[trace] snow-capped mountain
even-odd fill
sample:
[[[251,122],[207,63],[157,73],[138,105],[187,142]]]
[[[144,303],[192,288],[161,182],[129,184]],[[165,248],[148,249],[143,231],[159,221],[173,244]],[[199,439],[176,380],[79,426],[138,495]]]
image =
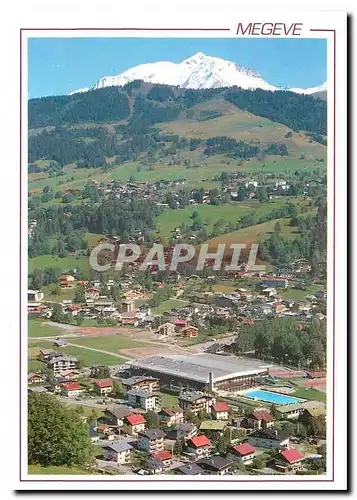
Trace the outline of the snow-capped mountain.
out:
[[[302,94],[306,94],[308,95],[313,94],[319,92],[327,91],[327,82],[324,82],[323,84],[319,86],[313,87],[307,89],[295,88],[291,88],[290,90],[297,93]]]
[[[108,76],[100,78],[92,89],[98,89],[110,86],[123,86],[127,83],[134,80],[142,80],[146,82],[176,86],[188,89],[202,89],[228,87],[237,86],[246,89],[282,90],[278,87],[274,86],[263,80],[259,74],[247,68],[241,67],[234,63],[217,57],[208,56],[199,51],[198,53],[180,63],[174,63],[166,61],[144,64],[133,67],[116,76]],[[314,93],[311,89],[306,89],[310,92],[308,92],[303,89],[289,89],[299,93]],[[81,89],[71,93],[84,92],[89,89]]]

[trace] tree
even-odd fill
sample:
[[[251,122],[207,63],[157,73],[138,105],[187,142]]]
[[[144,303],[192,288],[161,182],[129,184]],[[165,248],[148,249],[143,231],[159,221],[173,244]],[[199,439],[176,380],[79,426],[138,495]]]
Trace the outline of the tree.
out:
[[[266,463],[266,461],[262,455],[259,455],[254,458],[252,463],[252,467],[256,469],[261,469],[265,467]]]
[[[308,433],[309,435],[314,437],[325,438],[326,436],[326,420],[324,415],[320,415],[316,417],[312,417],[309,419],[308,428]]]
[[[51,319],[52,321],[61,323],[62,322],[64,321],[64,316],[61,305],[59,304],[54,304],[53,307]]]
[[[145,414],[145,421],[146,419],[147,428],[151,429],[160,427],[159,426],[159,417],[156,412],[155,412],[152,410],[148,410]]]
[[[113,385],[113,394],[114,394],[116,398],[122,398],[123,396],[123,386],[121,382],[116,380],[114,380]]]
[[[110,378],[110,371],[108,366],[102,365],[95,365],[91,367],[90,372],[90,378]]]
[[[29,464],[39,464],[43,466],[56,465],[67,465],[69,466],[90,464],[93,460],[93,447],[88,437],[88,427],[81,420],[80,415],[74,410],[61,403],[52,396],[47,394],[42,394],[30,393],[28,400],[28,458]]]
[[[61,288],[59,284],[55,285],[52,289],[51,292],[53,295],[57,295],[57,296],[61,294]]]
[[[77,285],[76,289],[75,290],[75,295],[74,302],[79,303],[84,303],[86,299],[85,298],[85,287],[82,285]]]
[[[185,441],[182,439],[178,439],[175,444],[174,447],[174,453],[176,456],[180,456],[183,452],[185,450],[186,444],[185,446]]]

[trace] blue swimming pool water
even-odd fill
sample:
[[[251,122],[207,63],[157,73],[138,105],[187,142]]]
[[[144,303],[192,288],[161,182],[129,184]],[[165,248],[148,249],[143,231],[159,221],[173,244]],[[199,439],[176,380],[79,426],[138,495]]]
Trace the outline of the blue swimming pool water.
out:
[[[247,391],[242,394],[248,398],[261,400],[262,401],[279,405],[294,404],[299,403],[304,401],[303,399],[297,398],[290,396],[285,395],[262,390],[254,390],[250,391]]]

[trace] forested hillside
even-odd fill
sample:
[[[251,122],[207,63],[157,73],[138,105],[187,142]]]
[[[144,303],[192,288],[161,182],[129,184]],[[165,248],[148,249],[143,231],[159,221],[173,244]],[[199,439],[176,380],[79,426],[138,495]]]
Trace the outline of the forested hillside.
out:
[[[265,155],[288,155],[289,151],[282,135],[279,141],[268,137],[264,140],[236,140],[219,133],[221,112],[214,108],[217,102],[231,103],[236,108],[284,125],[296,132],[301,131],[309,133],[312,141],[323,143],[326,132],[326,102],[309,96],[295,94],[291,92],[274,92],[259,90],[250,91],[239,89],[186,90],[162,85],[150,85],[136,81],[121,88],[111,87],[75,95],[48,97],[29,101],[29,154],[30,171],[37,172],[35,162],[42,159],[56,162],[60,167],[76,162],[78,167],[97,167],[105,164],[107,156],[113,158],[116,163],[137,159],[141,152],[163,150],[167,142],[175,142],[175,148],[184,148],[188,145],[176,134],[166,138],[155,124],[179,121],[183,118],[193,119],[200,123],[214,120],[213,135],[206,140],[188,144],[192,151],[203,142],[206,156],[224,152],[233,158],[260,158]],[[203,110],[195,115],[194,107],[199,104],[211,102],[213,109]]]

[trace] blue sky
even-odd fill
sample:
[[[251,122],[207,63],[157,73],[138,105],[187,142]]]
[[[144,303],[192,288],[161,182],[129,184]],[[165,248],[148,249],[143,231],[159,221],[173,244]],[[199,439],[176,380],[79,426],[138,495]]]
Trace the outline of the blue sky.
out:
[[[67,94],[80,88],[93,86],[100,77],[118,74],[134,66],[145,63],[166,60],[176,63],[199,52],[229,60],[259,72],[263,79],[273,85],[305,88],[320,85],[326,80],[326,41],[317,39],[279,39],[199,38],[164,38],[33,38],[28,41],[29,65],[29,98],[36,97]]]

